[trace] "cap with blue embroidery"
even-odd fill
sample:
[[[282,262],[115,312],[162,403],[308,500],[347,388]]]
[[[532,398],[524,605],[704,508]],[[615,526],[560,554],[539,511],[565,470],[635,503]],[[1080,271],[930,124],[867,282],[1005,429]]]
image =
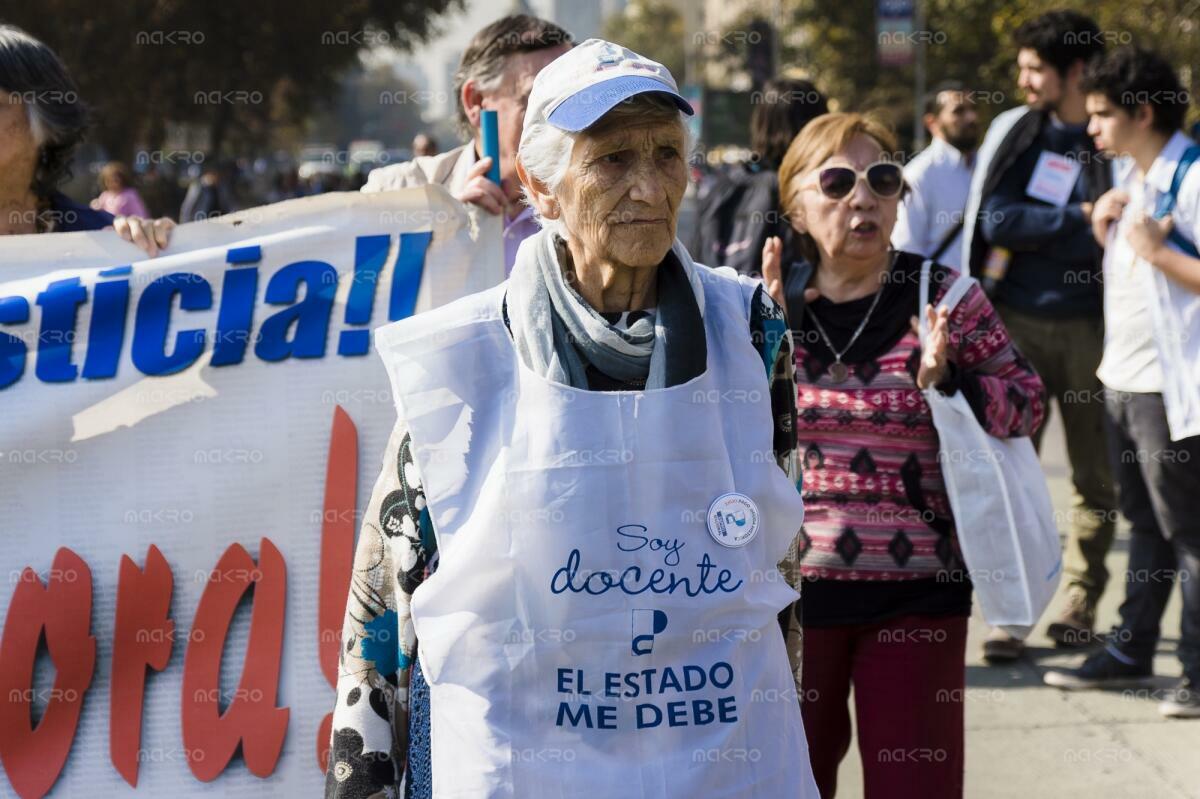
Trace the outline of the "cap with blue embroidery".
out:
[[[680,110],[689,115],[694,113],[692,106],[679,94],[677,84],[669,71],[663,65],[616,44],[600,39],[589,39],[569,50],[541,70],[535,78],[530,94],[524,123],[527,128],[532,122],[544,119],[553,126],[568,132],[577,132],[588,128],[619,103],[635,95],[650,92],[662,93],[670,98]]]

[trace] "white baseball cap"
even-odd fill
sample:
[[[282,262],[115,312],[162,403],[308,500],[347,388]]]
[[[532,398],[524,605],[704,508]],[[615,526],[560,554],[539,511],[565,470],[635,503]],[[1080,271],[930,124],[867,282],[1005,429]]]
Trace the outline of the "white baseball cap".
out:
[[[554,60],[538,73],[532,85],[524,121],[525,126],[542,119],[557,128],[570,132],[578,132],[589,127],[620,102],[638,94],[654,92],[665,94],[687,115],[695,113],[692,107],[679,93],[676,82],[666,67],[617,44],[594,38],[582,42]]]

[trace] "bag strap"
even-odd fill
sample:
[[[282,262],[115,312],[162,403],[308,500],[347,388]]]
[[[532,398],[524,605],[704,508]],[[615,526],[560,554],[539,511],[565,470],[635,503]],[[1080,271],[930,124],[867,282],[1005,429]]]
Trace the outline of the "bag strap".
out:
[[[964,226],[965,219],[961,219],[958,223],[954,225],[946,232],[936,248],[928,257],[935,262],[941,257],[961,232]]]
[[[918,318],[919,322],[919,337],[923,348],[929,331],[924,310],[929,303],[930,276],[933,263],[933,259],[926,259],[922,264],[920,277]],[[959,273],[939,303],[939,307],[945,307],[952,313],[959,302],[977,281],[967,274]]]
[[[1173,211],[1184,179],[1189,169],[1200,157],[1200,145],[1192,145],[1182,154],[1175,170],[1169,191],[1159,195],[1153,215],[1154,219],[1161,219]],[[1183,236],[1174,226],[1168,236],[1168,240],[1191,257],[1200,257],[1200,251],[1195,244]]]
[[[923,350],[925,346],[928,335],[928,325],[925,313],[925,309],[928,304],[930,273],[933,260],[927,259],[922,263],[919,286],[919,301],[917,313],[919,324],[919,340]]]

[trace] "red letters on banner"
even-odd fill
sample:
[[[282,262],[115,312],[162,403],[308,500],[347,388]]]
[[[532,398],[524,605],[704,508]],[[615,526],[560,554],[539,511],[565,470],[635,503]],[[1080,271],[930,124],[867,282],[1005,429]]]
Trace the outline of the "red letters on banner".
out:
[[[240,544],[232,544],[222,556],[200,600],[185,655],[182,704],[183,741],[190,769],[200,781],[213,781],[224,769],[240,744],[248,770],[260,777],[269,776],[277,762],[286,732],[289,709],[275,707],[281,657],[286,591],[286,569],[282,556],[268,538],[262,538],[258,567]],[[219,709],[219,672],[226,635],[242,595],[253,587],[254,595],[250,630],[241,679],[237,692],[223,714]]]
[[[276,707],[286,604],[286,563],[272,541],[262,537],[258,564],[240,544],[229,545],[208,577],[186,644],[181,705],[182,734],[189,767],[198,780],[211,781],[224,771],[240,745],[248,771],[262,778],[272,774],[278,761],[288,726],[289,709]],[[0,644],[0,761],[14,790],[23,799],[36,799],[48,793],[62,772],[74,739],[84,698],[95,670],[96,640],[91,634],[92,582],[89,565],[69,548],[58,549],[45,585],[33,568],[24,568],[9,606]],[[116,769],[132,787],[137,784],[147,666],[158,672],[166,668],[174,643],[175,622],[168,616],[174,577],[164,555],[151,544],[142,570],[127,556],[122,556],[118,579],[110,688],[110,755]],[[327,467],[321,550],[318,630],[320,665],[330,685],[336,686],[340,638],[352,568],[357,470],[357,429],[348,415],[339,407],[335,408]],[[252,591],[251,623],[239,686],[223,712],[220,708],[219,671],[227,635],[241,598]],[[42,636],[57,675],[36,728],[32,722],[34,668]],[[317,756],[322,771],[327,760],[332,717],[328,714],[318,729]]]
[[[353,422],[341,407],[335,407],[327,464],[319,580],[319,600],[318,649],[321,668],[329,684],[336,689],[343,622],[353,567],[357,476],[357,431]],[[332,730],[332,713],[328,713],[317,730],[317,762],[322,773],[326,770]]]
[[[110,758],[130,786],[137,786],[146,667],[161,671],[166,667],[173,645],[174,622],[168,617],[173,585],[173,575],[167,562],[157,547],[151,545],[148,550],[144,572],[127,556],[122,556],[119,574],[113,640],[110,694]]]
[[[45,587],[33,568],[24,568],[8,609],[0,651],[0,691],[0,757],[10,782],[21,797],[39,797],[48,792],[65,764],[76,730],[85,693],[91,681],[95,665],[96,641],[90,633],[92,586],[90,567],[70,549],[58,549]],[[34,696],[33,679],[39,640],[43,635],[57,674],[40,723],[34,728],[30,719]]]

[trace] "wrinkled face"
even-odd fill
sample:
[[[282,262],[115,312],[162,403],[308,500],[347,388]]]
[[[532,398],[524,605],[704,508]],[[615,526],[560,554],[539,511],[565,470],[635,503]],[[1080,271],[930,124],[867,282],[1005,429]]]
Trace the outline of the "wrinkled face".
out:
[[[591,256],[633,267],[655,267],[662,261],[675,239],[677,216],[688,178],[685,156],[685,132],[679,120],[652,114],[644,121],[606,123],[604,119],[579,135],[574,144],[567,174],[554,196],[570,238]]]
[[[822,264],[837,261],[870,262],[887,253],[892,230],[896,220],[899,197],[881,198],[870,190],[864,178],[860,178],[851,192],[841,199],[832,199],[824,195],[816,185],[820,169],[832,166],[848,166],[861,171],[874,162],[882,159],[882,149],[877,141],[870,136],[859,134],[853,138],[847,146],[807,173],[794,178],[799,187],[790,210],[793,227],[798,231],[812,236],[820,253]]]
[[[1093,138],[1096,148],[1110,155],[1116,156],[1129,153],[1131,142],[1136,139],[1139,131],[1135,118],[1123,108],[1114,104],[1104,94],[1092,93],[1086,97],[1086,108],[1089,115],[1087,134]]]
[[[9,187],[29,188],[32,184],[37,161],[37,147],[30,126],[25,106],[15,96],[0,90],[0,181]]]
[[[976,106],[967,93],[959,91],[942,92],[939,98],[941,109],[936,119],[936,125],[943,138],[953,146],[962,151],[973,150],[978,141],[979,127]]]
[[[1054,66],[1040,58],[1035,50],[1023,47],[1018,54],[1018,86],[1024,92],[1026,104],[1037,110],[1046,111],[1055,109],[1063,97],[1065,88],[1063,78]]]
[[[540,70],[569,49],[565,44],[532,52],[513,54],[506,59],[503,79],[496,90],[482,93],[481,109],[497,110],[499,142],[501,154],[500,161],[501,185],[509,200],[515,202],[521,198],[521,185],[515,170],[515,159],[519,146],[528,99],[534,78]],[[479,127],[479,119],[472,119],[475,127]]]

